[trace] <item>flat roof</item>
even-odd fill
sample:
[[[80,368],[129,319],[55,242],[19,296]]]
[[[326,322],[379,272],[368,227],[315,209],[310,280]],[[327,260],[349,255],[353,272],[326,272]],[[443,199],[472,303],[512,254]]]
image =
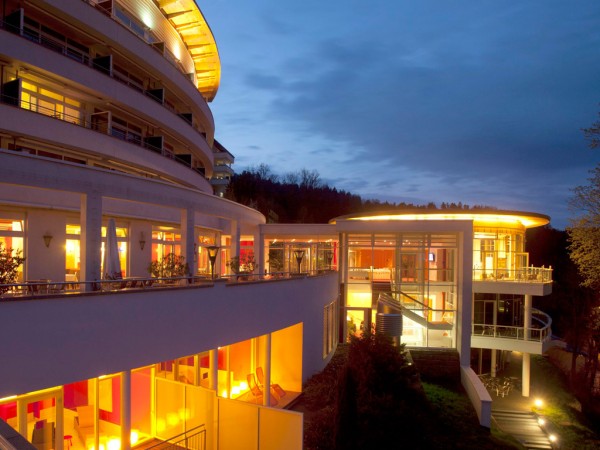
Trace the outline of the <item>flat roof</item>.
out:
[[[334,224],[340,221],[445,221],[453,221],[462,220],[473,221],[475,226],[495,226],[493,227],[505,226],[509,227],[520,226],[527,228],[542,226],[547,224],[551,221],[549,216],[537,213],[515,211],[497,210],[441,210],[409,209],[411,210],[396,211],[369,212],[342,216],[332,219],[329,223]]]

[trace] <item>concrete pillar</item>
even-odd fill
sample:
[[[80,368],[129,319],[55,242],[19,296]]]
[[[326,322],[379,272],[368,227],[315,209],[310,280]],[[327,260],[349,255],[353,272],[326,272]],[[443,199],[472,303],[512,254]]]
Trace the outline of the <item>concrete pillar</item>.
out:
[[[121,426],[121,450],[131,450],[131,437],[130,439],[131,431],[131,371],[127,371],[121,372],[120,394],[121,400],[120,406]]]
[[[524,310],[524,339],[529,340],[531,336],[530,336],[532,308],[532,295],[525,295]]]
[[[496,377],[497,373],[497,351],[496,349],[492,349],[491,352],[491,375],[492,377]]]
[[[190,207],[181,210],[181,239],[182,253],[189,268],[189,273],[196,275],[197,270],[197,256],[195,243],[194,214],[194,210]]]
[[[522,356],[522,396],[529,397],[530,393],[530,353],[523,353]]]
[[[263,394],[263,406],[270,406],[271,402],[271,394],[270,390],[271,382],[271,334],[269,333],[264,336],[264,354],[261,364],[263,368],[264,377]]]
[[[80,260],[81,264],[80,277],[80,281],[85,281],[84,290],[89,291],[93,290],[94,286],[91,282],[101,279],[100,267],[102,236],[101,237],[102,215],[102,196],[97,192],[90,192],[86,194],[81,194],[80,211],[80,223],[81,227],[80,244]]]
[[[214,349],[209,351],[209,389],[217,391],[218,387],[218,349]]]
[[[62,387],[56,394],[55,399],[55,450],[63,450],[64,442],[64,391]]]
[[[231,240],[230,257],[235,257],[235,256],[239,257],[240,253],[240,235],[241,233],[239,223],[237,220],[231,220]]]
[[[261,225],[259,225],[254,232],[254,255],[256,263],[255,273],[264,274],[265,270],[265,261],[264,238]]]

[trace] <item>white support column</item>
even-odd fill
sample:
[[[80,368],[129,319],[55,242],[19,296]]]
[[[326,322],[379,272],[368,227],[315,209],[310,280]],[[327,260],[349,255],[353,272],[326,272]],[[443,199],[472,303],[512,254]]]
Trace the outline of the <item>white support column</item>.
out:
[[[522,396],[529,397],[530,393],[530,353],[523,353],[522,356]]]
[[[195,249],[194,209],[188,207],[181,210],[181,219],[180,223],[181,231],[181,237],[182,253],[189,268],[189,273],[195,275],[197,271],[197,255]]]
[[[62,388],[56,393],[55,400],[55,450],[63,450],[64,440],[64,389]]]
[[[120,396],[121,398],[120,408],[121,424],[121,450],[131,450],[131,441],[130,437],[131,433],[131,371],[128,371],[121,372]]]
[[[240,254],[240,233],[241,235],[239,223],[237,220],[231,220],[231,239],[230,258],[237,257],[239,258]]]
[[[264,341],[264,355],[261,364],[263,368],[264,377],[263,394],[263,406],[270,406],[271,402],[271,394],[270,390],[271,382],[271,334],[269,333],[263,337]]]
[[[101,279],[100,267],[102,236],[101,237],[102,215],[102,198],[99,192],[91,192],[81,195],[80,210],[80,224],[81,228],[80,243],[80,260],[81,264],[80,281],[86,281],[84,288],[87,292],[93,290],[92,282]]]
[[[209,351],[209,389],[217,391],[218,387],[218,349],[214,349]]]
[[[265,260],[264,241],[264,237],[262,232],[262,228],[260,225],[255,229],[254,236],[254,254],[256,262],[255,273],[264,274],[265,270]]]
[[[497,350],[495,349],[491,349],[491,375],[492,377],[496,377],[497,373]]]
[[[524,339],[529,341],[530,337],[531,322],[532,310],[532,295],[525,295],[524,304]]]

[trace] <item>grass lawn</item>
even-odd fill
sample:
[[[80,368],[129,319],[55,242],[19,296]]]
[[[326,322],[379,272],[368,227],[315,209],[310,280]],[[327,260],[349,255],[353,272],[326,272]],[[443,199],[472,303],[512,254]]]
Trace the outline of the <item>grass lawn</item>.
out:
[[[543,417],[549,422],[547,429],[558,436],[560,448],[567,449],[600,449],[600,440],[598,436],[592,429],[585,416],[581,413],[578,402],[568,388],[568,382],[562,372],[542,356],[531,356],[532,383],[532,394],[544,400],[543,406],[534,410],[538,414]]]

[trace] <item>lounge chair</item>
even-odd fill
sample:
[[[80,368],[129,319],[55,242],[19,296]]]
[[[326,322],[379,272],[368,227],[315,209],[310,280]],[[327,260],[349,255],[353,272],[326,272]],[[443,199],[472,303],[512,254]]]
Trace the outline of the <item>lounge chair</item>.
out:
[[[258,385],[255,375],[252,373],[247,375],[248,385],[250,389],[250,393],[252,396],[252,402],[258,404],[263,404],[263,393],[262,389]],[[271,396],[270,401],[270,406],[276,406],[279,402],[275,396]]]
[[[278,400],[285,396],[287,392],[279,385],[271,382],[270,389],[272,395]],[[258,383],[260,388],[264,389],[264,373],[262,367],[258,367],[256,370],[256,375],[258,379]]]

